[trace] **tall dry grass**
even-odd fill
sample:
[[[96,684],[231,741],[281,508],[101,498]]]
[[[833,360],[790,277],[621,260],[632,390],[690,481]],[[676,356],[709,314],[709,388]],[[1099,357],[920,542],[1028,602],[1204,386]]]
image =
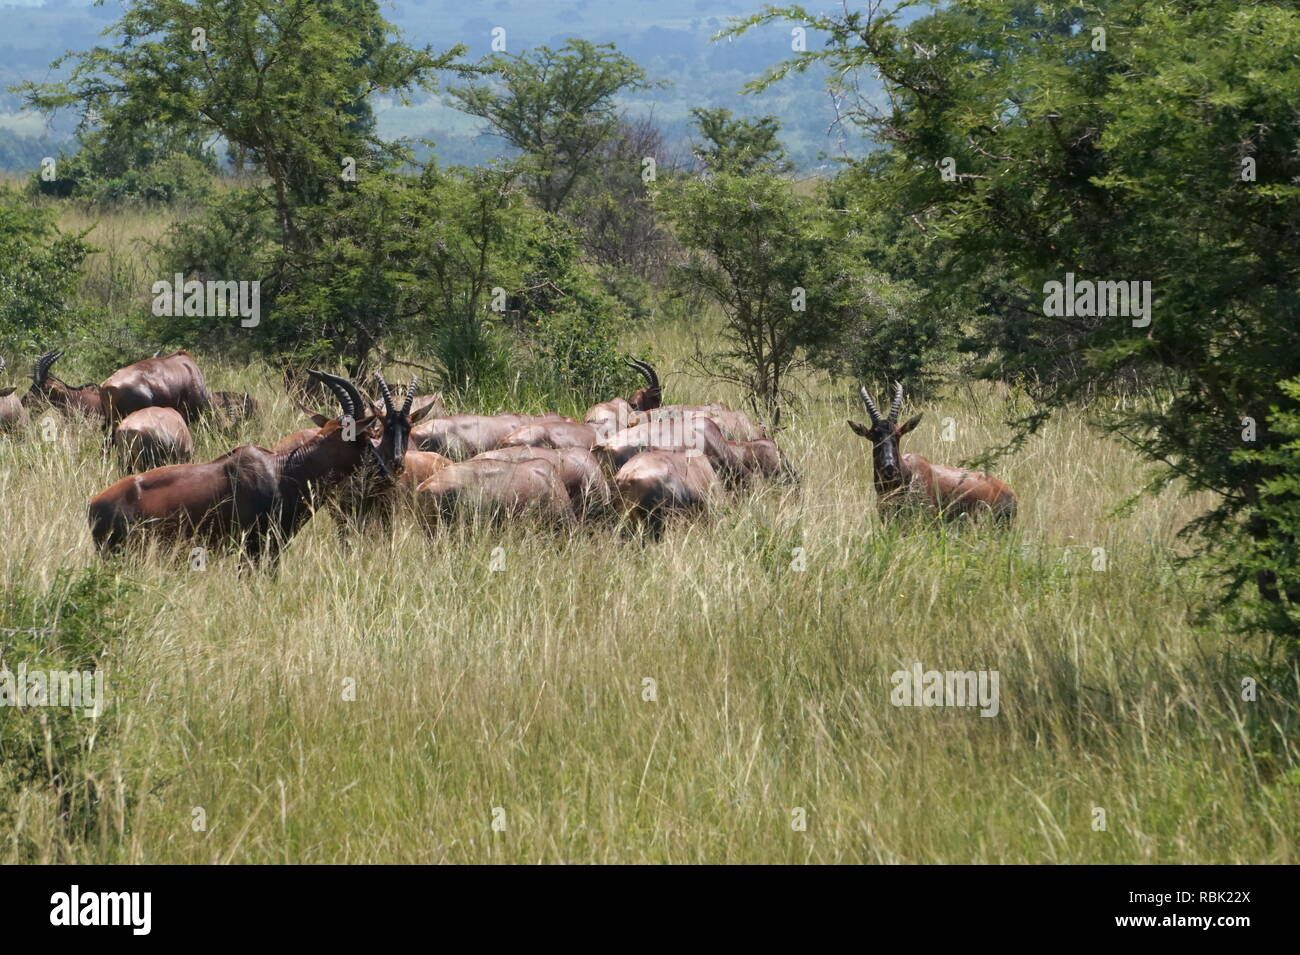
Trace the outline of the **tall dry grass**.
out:
[[[879,524],[865,448],[843,422],[860,415],[847,388],[815,381],[810,400],[779,437],[804,478],[799,488],[765,487],[731,498],[707,519],[676,524],[655,544],[593,526],[564,537],[532,527],[457,527],[433,539],[406,521],[387,534],[340,535],[322,513],[288,547],[277,573],[241,573],[233,557],[213,557],[202,572],[159,556],[113,568],[136,583],[129,639],[108,661],[111,698],[86,765],[100,793],[89,828],[70,828],[52,789],[32,785],[11,796],[0,862],[1106,862],[1296,862],[1300,791],[1295,749],[1295,683],[1262,662],[1259,648],[1189,621],[1205,586],[1189,570],[1175,571],[1176,531],[1200,505],[1169,493],[1111,513],[1145,478],[1130,452],[1097,436],[1078,412],[1064,414],[998,472],[1021,493],[1021,515],[1013,531]],[[2,578],[39,589],[61,569],[96,565],[83,513],[86,499],[118,476],[96,433],[60,425],[58,440],[0,439],[0,500],[6,501]],[[908,449],[953,462],[1002,439],[1006,395],[975,387],[929,404]],[[918,661],[931,670],[998,670],[1001,712],[891,706],[890,674]],[[213,387],[252,390],[266,410],[240,437],[265,444],[303,424],[269,370],[212,366]],[[707,383],[684,376],[688,335],[666,328],[653,339],[672,401],[719,398]],[[202,433],[200,457],[223,453],[231,440]],[[1241,700],[1242,679],[1259,680],[1258,701]],[[955,441],[941,441],[942,419],[953,418]],[[1106,570],[1092,570],[1094,547],[1105,548]]]

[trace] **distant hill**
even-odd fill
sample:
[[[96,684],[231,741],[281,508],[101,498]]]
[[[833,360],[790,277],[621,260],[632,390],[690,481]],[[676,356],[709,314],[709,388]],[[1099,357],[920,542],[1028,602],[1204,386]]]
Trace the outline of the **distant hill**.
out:
[[[626,100],[629,114],[652,114],[679,146],[685,145],[690,109],[697,106],[725,106],[743,115],[774,114],[782,120],[787,148],[804,171],[825,162],[825,155],[860,154],[864,144],[854,132],[845,137],[828,132],[835,118],[819,72],[793,77],[763,96],[740,96],[740,87],[791,53],[791,30],[773,25],[730,42],[709,42],[730,18],[758,11],[763,0],[479,0],[391,0],[382,4],[385,16],[414,44],[444,48],[464,42],[472,59],[489,54],[494,28],[504,28],[508,52],[517,52],[540,44],[559,45],[570,35],[613,44],[639,62],[653,78],[671,81],[670,87]],[[99,33],[121,13],[117,3],[96,7],[83,0],[52,0],[14,4],[0,5],[6,25],[0,53],[0,168],[24,169],[72,132],[73,116],[58,117],[50,126],[40,117],[19,114],[20,100],[6,89],[17,81],[52,77],[49,64],[66,50],[80,50],[102,41]],[[374,104],[382,133],[388,137],[432,138],[440,161],[473,165],[506,152],[503,142],[481,133],[481,125],[433,96],[408,106],[380,100]]]

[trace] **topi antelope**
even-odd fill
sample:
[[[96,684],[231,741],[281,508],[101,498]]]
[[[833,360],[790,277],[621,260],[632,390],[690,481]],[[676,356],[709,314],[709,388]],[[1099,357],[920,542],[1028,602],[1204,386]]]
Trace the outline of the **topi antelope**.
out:
[[[736,411],[721,403],[712,403],[704,405],[661,405],[658,400],[661,390],[657,373],[648,363],[641,361],[630,361],[632,365],[646,377],[648,384],[638,395],[648,390],[655,398],[652,406],[639,409],[619,427],[624,428],[634,426],[644,420],[652,420],[664,415],[689,414],[703,415],[713,420],[728,440],[747,441],[761,439],[764,435],[743,412]]]
[[[591,451],[579,447],[557,448],[519,445],[505,447],[481,454],[470,460],[496,460],[518,462],[540,459],[551,463],[565,487],[577,515],[584,520],[607,511],[611,499],[610,488],[600,465]]]
[[[795,484],[799,482],[798,474],[773,440],[768,438],[746,441],[727,441],[728,445],[734,450],[750,475],[770,479],[782,483]]]
[[[570,526],[574,520],[574,512],[570,497],[554,466],[546,460],[534,458],[516,462],[477,457],[468,461],[454,463],[440,470],[417,488],[417,505],[431,528],[459,514],[471,513],[490,519],[513,518],[532,513],[562,526]]]
[[[32,384],[22,400],[26,406],[47,404],[63,411],[71,411],[100,418],[103,413],[102,393],[99,385],[89,383],[71,387],[50,372],[52,366],[64,353],[60,350],[52,350],[41,355],[33,365]]]
[[[0,433],[17,430],[26,426],[29,420],[29,416],[20,396],[16,394],[16,387],[0,388]],[[0,373],[6,367],[4,359],[0,356]]]
[[[896,381],[889,413],[882,417],[865,388],[860,388],[860,396],[872,422],[870,426],[853,421],[847,423],[856,434],[872,442],[874,482],[881,514],[887,517],[915,502],[946,517],[973,514],[990,513],[998,520],[1009,521],[1015,517],[1017,497],[1008,485],[986,473],[933,464],[918,454],[899,454],[899,440],[918,425],[923,415],[919,413],[900,426],[897,419],[903,400],[903,385]]]
[[[395,404],[390,387],[379,372],[374,375],[382,397],[382,408],[378,405],[371,406],[379,431],[376,437],[367,436],[378,450],[375,459],[381,466],[377,469],[369,466],[358,468],[342,483],[337,496],[336,517],[358,526],[373,518],[385,523],[391,518],[399,488],[414,490],[413,477],[405,478],[405,469],[409,459],[415,464],[418,473],[426,478],[438,470],[447,459],[430,452],[414,452],[421,456],[413,459],[407,445],[414,425],[436,408],[428,402],[420,409],[412,412],[418,381],[416,377],[412,378],[400,407]],[[394,462],[391,468],[383,462]]]
[[[558,449],[565,448],[579,448],[588,450],[594,446],[597,440],[597,431],[593,426],[572,421],[558,420],[551,420],[531,423],[516,429],[503,438],[498,446],[502,448],[524,446]]]
[[[419,450],[435,452],[457,461],[463,461],[483,452],[496,448],[505,437],[520,427],[536,422],[549,421],[572,421],[556,413],[538,416],[511,414],[490,415],[458,414],[428,419],[412,432],[412,445]]]
[[[157,467],[165,464],[189,461],[194,451],[194,442],[189,429],[180,413],[173,408],[149,407],[133,412],[122,419],[114,430],[112,440],[125,470],[131,472]]]
[[[304,443],[290,451],[278,452],[247,444],[209,463],[171,465],[124,478],[92,498],[87,512],[92,536],[102,554],[118,552],[136,531],[167,541],[196,540],[213,546],[236,541],[254,562],[264,556],[274,560],[279,550],[311,518],[310,488],[330,488],[372,460],[388,472],[401,465],[381,457],[383,448],[367,439],[366,430],[375,422],[372,416],[356,418],[366,406],[351,381],[316,370],[310,376],[331,388],[342,406],[342,417],[330,420]]]
[[[593,451],[611,473],[618,472],[634,455],[647,450],[698,450],[707,458],[718,476],[731,486],[744,483],[750,474],[741,453],[727,441],[712,418],[694,412],[667,413],[624,429],[594,447]]]
[[[168,356],[143,359],[116,371],[99,386],[102,396],[103,412],[110,428],[127,415],[146,407],[173,407],[190,423],[213,407],[213,398],[207,387],[203,374],[192,357],[182,349]]]
[[[595,429],[599,438],[605,438],[626,427],[633,414],[652,410],[660,406],[662,394],[655,371],[648,363],[629,358],[625,362],[638,371],[648,382],[628,399],[620,397],[593,405],[584,416],[584,423]]]
[[[667,517],[671,514],[704,510],[708,504],[711,492],[718,484],[717,474],[708,457],[697,450],[648,450],[637,453],[620,468],[613,479],[615,494],[627,517],[644,522],[656,538],[662,531]]]

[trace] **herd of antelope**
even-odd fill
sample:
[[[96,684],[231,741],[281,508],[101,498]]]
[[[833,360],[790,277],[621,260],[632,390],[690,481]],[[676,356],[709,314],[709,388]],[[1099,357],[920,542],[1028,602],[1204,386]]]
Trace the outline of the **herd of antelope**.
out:
[[[381,375],[374,375],[380,400],[369,402],[351,380],[321,371],[309,371],[308,378],[335,396],[341,413],[331,416],[303,408],[313,425],[282,438],[269,449],[245,444],[208,463],[191,463],[195,445],[190,428],[201,417],[225,428],[256,415],[258,405],[249,395],[210,391],[195,360],[183,350],[167,356],[155,355],[118,370],[101,384],[68,385],[50,372],[62,351],[46,352],[35,361],[30,389],[0,388],[0,431],[18,431],[30,423],[29,408],[52,409],[101,423],[127,475],[89,500],[89,528],[100,553],[111,554],[140,539],[236,546],[255,561],[274,557],[320,506],[330,510],[342,528],[411,515],[431,529],[464,512],[515,519],[528,515],[565,526],[614,514],[646,526],[657,537],[669,515],[703,511],[718,492],[763,480],[796,483],[797,474],[778,446],[743,413],[721,404],[663,405],[659,374],[646,361],[628,360],[647,383],[628,398],[617,397],[590,407],[581,422],[558,414],[447,414],[439,395],[419,395],[414,377],[399,402]],[[859,392],[872,424],[848,423],[855,433],[871,442],[875,487],[882,516],[915,504],[944,516],[987,513],[1004,522],[1014,517],[1017,497],[1005,483],[984,473],[932,464],[920,455],[899,453],[899,439],[918,425],[920,414],[898,425],[904,389],[896,383],[889,412],[882,416],[864,388]]]

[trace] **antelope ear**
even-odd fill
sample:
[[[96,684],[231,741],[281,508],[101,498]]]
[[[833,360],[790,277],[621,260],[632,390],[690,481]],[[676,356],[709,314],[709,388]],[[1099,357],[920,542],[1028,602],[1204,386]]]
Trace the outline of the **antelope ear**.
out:
[[[869,428],[859,422],[848,420],[847,423],[853,431],[855,433],[861,437],[869,439],[871,433]]]
[[[317,413],[309,415],[309,419],[318,427],[323,427],[330,419],[330,418],[322,414]]]
[[[899,427],[897,432],[899,436],[905,435],[913,430],[919,424],[923,417],[923,413],[918,413]]]
[[[16,389],[16,385],[15,387],[11,387],[0,389],[0,398],[10,396]]]
[[[372,414],[364,417],[356,422],[356,428],[358,432],[363,432],[370,431],[380,420],[379,416]]]
[[[433,410],[436,404],[432,403],[429,403],[411,414],[410,417],[413,425],[417,423]]]

